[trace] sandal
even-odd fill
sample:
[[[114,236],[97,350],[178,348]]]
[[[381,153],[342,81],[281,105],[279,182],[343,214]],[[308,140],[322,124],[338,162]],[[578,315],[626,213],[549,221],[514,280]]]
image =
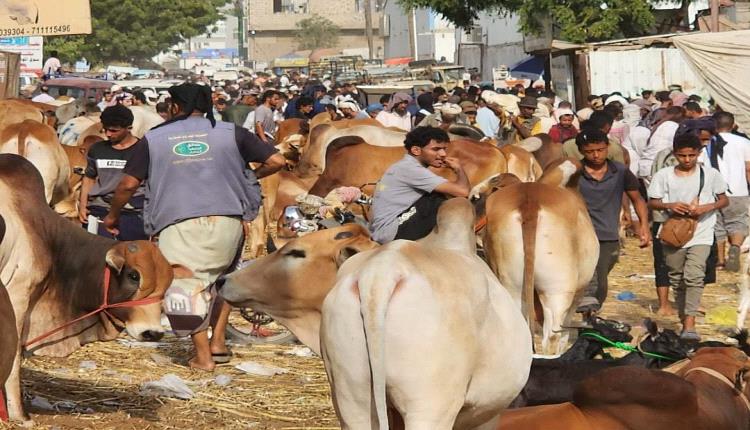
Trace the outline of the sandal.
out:
[[[224,364],[229,363],[233,355],[232,351],[229,351],[225,353],[212,353],[212,357],[213,361],[217,364]]]
[[[680,339],[682,340],[694,342],[700,342],[701,338],[699,334],[694,330],[684,330],[680,335]]]

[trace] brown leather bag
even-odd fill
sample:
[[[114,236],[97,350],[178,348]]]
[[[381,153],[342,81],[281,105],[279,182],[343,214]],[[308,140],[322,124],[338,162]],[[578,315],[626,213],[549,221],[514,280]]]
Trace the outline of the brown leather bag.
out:
[[[662,225],[659,234],[659,238],[663,243],[672,247],[678,248],[682,247],[691,240],[697,228],[698,221],[696,219],[679,215],[671,215]],[[700,183],[698,195],[696,199],[696,204],[699,204],[700,194],[704,185],[704,171],[700,166]]]

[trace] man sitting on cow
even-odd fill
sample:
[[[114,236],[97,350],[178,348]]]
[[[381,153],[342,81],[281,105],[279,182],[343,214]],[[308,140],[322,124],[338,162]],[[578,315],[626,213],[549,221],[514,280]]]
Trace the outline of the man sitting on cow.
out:
[[[436,224],[437,211],[445,196],[466,197],[470,190],[469,180],[458,159],[445,156],[449,139],[448,134],[442,129],[431,127],[418,127],[407,134],[404,142],[407,154],[387,170],[377,185],[372,204],[373,219],[370,227],[373,239],[381,243],[385,243],[397,239],[417,240],[428,235]],[[428,169],[430,167],[438,168],[447,167],[453,170],[457,177],[453,182],[437,175]]]
[[[172,119],[149,131],[136,147],[136,152],[124,168],[125,174],[116,191],[111,209],[104,221],[105,228],[115,231],[123,207],[143,181],[147,182],[144,216],[146,233],[157,235],[161,252],[175,268],[175,279],[165,296],[165,310],[173,330],[179,336],[191,335],[196,353],[188,364],[194,368],[211,371],[217,362],[229,362],[230,354],[225,345],[225,333],[230,307],[217,301],[212,282],[231,267],[241,246],[243,235],[242,219],[249,221],[257,215],[260,199],[260,190],[256,179],[274,173],[284,166],[284,158],[272,147],[241,127],[213,119],[210,87],[189,83],[170,88]],[[207,332],[209,323],[214,327],[210,343]],[[253,171],[247,167],[250,162],[262,164]]]
[[[138,139],[130,133],[135,116],[127,107],[119,105],[106,108],[99,117],[107,139],[96,143],[89,149],[87,157],[88,161],[81,189],[79,207],[79,219],[82,224],[88,224],[90,232],[95,232],[102,236],[113,237],[106,229],[98,225],[108,212],[117,186],[123,176],[123,169],[133,154]],[[121,215],[119,233],[117,239],[129,241],[134,240],[148,240],[148,235],[144,232],[143,219],[144,195],[143,187],[138,187],[132,197],[126,202]]]

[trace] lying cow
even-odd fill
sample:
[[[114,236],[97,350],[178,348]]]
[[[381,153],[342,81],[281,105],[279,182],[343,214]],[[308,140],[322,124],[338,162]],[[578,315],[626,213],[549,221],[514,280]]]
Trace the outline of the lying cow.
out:
[[[579,174],[581,164],[569,159],[553,165],[537,183],[523,183],[510,177],[501,178],[509,184],[498,189],[486,199],[486,227],[484,231],[483,240],[489,265],[519,305],[523,306],[531,325],[534,313],[534,291],[538,294],[544,314],[542,349],[543,354],[559,354],[566,348],[568,337],[567,331],[561,331],[561,326],[568,325],[580,295],[592,277],[598,258],[599,244],[584,202],[576,190],[565,188],[572,176]]]
[[[750,368],[750,361],[743,352],[735,348],[705,348],[698,351],[688,363],[674,374],[631,366],[627,366],[605,370],[583,381],[576,389],[573,402],[556,405],[531,407],[507,411],[497,430],[592,430],[596,429],[617,430],[669,430],[680,429],[703,430],[746,430],[750,425],[750,388],[746,374]]]
[[[0,332],[4,333],[0,339],[0,384],[4,385],[10,374],[16,354],[18,340],[15,317],[8,293],[0,278]],[[2,389],[0,391],[0,420],[7,421],[8,417],[5,399]],[[2,244],[6,231],[5,219],[0,215],[0,245]]]
[[[447,201],[439,209],[436,229],[427,237],[417,242],[399,240],[350,258],[339,270],[336,285],[324,301],[321,328],[321,346],[337,413],[344,429],[387,428],[389,418],[409,429],[473,429],[491,423],[519,392],[526,381],[531,360],[532,345],[527,325],[517,305],[476,253],[473,206],[465,199],[456,198]]]
[[[19,155],[1,154],[0,159],[0,214],[7,226],[5,238],[0,245],[0,278],[6,285],[17,321],[16,327],[20,343],[14,350],[15,358],[11,375],[5,385],[10,416],[14,420],[28,419],[23,410],[20,383],[21,351],[25,348],[33,353],[56,356],[68,355],[83,344],[98,340],[114,340],[123,329],[138,340],[157,340],[164,334],[160,323],[161,299],[172,280],[172,268],[154,245],[147,241],[119,242],[91,234],[58,216],[46,205],[42,179],[35,167]],[[108,304],[137,300],[141,302],[138,306],[116,308],[86,318],[27,347],[29,341],[53,329],[99,308],[104,300],[104,281],[111,274],[108,290]]]

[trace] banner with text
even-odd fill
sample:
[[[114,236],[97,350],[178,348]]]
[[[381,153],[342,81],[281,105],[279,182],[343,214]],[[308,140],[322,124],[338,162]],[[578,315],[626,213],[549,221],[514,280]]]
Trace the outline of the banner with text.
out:
[[[30,72],[41,73],[43,66],[43,36],[34,36],[32,37],[12,37],[0,38],[0,51],[12,52],[20,54],[20,67],[22,72]]]
[[[91,17],[89,0],[66,0],[62,2],[58,0],[0,0],[0,37],[35,36],[45,36],[75,34],[91,34]]]

